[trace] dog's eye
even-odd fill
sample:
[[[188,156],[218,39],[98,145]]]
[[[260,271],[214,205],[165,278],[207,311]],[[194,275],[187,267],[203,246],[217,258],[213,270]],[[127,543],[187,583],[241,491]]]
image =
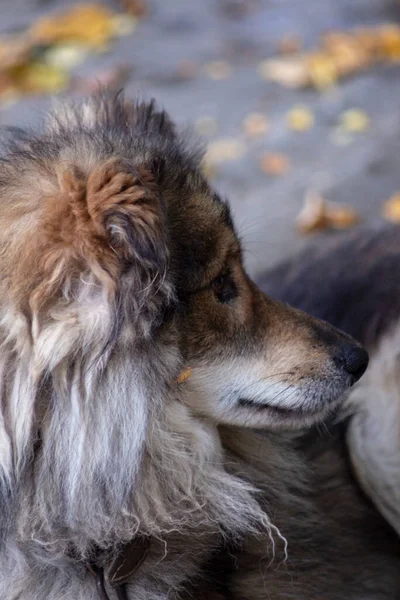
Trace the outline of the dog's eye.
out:
[[[230,274],[226,273],[227,274],[221,274],[213,280],[211,284],[211,288],[218,300],[222,303],[227,303],[236,298],[237,294],[237,288]]]

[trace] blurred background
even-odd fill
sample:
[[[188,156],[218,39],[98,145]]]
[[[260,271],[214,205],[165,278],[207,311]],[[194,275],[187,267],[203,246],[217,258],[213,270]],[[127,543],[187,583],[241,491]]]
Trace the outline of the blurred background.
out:
[[[112,0],[89,3],[66,0],[0,0],[0,125],[34,124],[40,120],[54,94],[88,95],[103,84],[116,89],[125,88],[127,96],[155,97],[181,127],[189,125],[209,143],[204,169],[220,193],[229,198],[247,250],[247,263],[253,275],[293,251],[313,235],[382,220],[400,221],[400,3],[396,0]]]

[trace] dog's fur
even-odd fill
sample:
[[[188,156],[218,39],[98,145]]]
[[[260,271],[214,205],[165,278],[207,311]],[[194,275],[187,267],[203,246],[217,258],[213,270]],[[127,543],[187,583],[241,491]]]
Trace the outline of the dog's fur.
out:
[[[260,286],[268,293],[341,328],[369,347],[371,355],[371,363],[366,375],[354,389],[345,407],[347,418],[311,429],[303,435],[260,433],[232,430],[222,432],[222,439],[231,459],[231,470],[243,473],[263,492],[265,507],[287,541],[287,549],[277,543],[274,558],[270,539],[251,538],[236,554],[234,561],[220,559],[223,567],[213,564],[214,571],[231,568],[231,577],[225,577],[221,588],[226,598],[245,600],[397,600],[400,596],[400,545],[397,536],[384,520],[383,514],[400,535],[400,338],[399,330],[400,308],[400,227],[386,227],[374,229],[363,229],[321,240],[260,278]]]
[[[316,423],[334,409],[355,378],[343,367],[343,347],[361,353],[353,340],[333,328],[263,295],[244,273],[240,245],[226,204],[210,188],[199,170],[200,155],[180,138],[164,112],[158,112],[152,104],[130,104],[121,97],[97,98],[78,106],[62,104],[42,134],[14,129],[3,132],[4,143],[0,165],[0,380],[1,402],[0,425],[0,600],[96,600],[96,582],[84,563],[92,562],[106,570],[125,542],[147,538],[150,552],[127,586],[127,597],[135,600],[173,598],[223,542],[262,532],[277,544],[281,536],[273,523],[276,515],[258,504],[251,481],[226,469],[217,424],[295,430]],[[190,366],[192,376],[179,386],[177,380],[181,369]]]

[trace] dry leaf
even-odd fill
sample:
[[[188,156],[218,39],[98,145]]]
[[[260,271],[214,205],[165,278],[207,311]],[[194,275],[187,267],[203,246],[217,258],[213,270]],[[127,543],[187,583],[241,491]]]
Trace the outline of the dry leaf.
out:
[[[294,55],[287,58],[275,59],[264,61],[259,65],[258,71],[261,77],[273,80],[289,87],[298,87],[313,86],[319,89],[324,89],[334,84],[339,80],[382,62],[400,61],[400,27],[397,23],[368,28],[360,28],[350,32],[332,32],[324,35],[318,48],[312,52]]]
[[[336,229],[344,229],[354,226],[359,220],[359,215],[352,207],[342,204],[333,203],[328,201],[320,195],[313,193],[308,193],[305,198],[304,205],[296,220],[296,227],[302,234],[307,234],[331,228]]]
[[[114,13],[101,4],[80,4],[60,14],[51,15],[36,22],[24,33],[0,38],[0,100],[3,104],[24,94],[55,93],[65,89],[71,83],[70,71],[85,59],[90,50],[100,51],[105,49],[109,40],[115,36],[124,35],[133,31],[137,21],[134,17]]]
[[[242,157],[246,151],[246,147],[244,143],[234,138],[221,138],[209,144],[206,154],[205,159],[208,164],[214,165],[229,161],[236,160]]]
[[[400,192],[395,194],[387,201],[385,203],[383,207],[383,214],[384,218],[392,222],[400,223]]]
[[[245,119],[243,123],[243,128],[246,134],[250,137],[257,137],[266,134],[269,128],[269,123],[266,117],[259,113],[250,113]]]
[[[289,35],[282,38],[278,43],[277,47],[278,53],[285,55],[297,53],[301,49],[302,43],[298,37],[294,35]]]
[[[25,94],[36,94],[45,93],[52,94],[60,91],[66,88],[69,82],[69,75],[65,70],[41,63],[37,63],[33,62],[11,70],[12,78],[16,89]]]
[[[230,77],[232,73],[232,67],[225,61],[220,60],[218,61],[214,61],[207,64],[204,66],[205,71],[210,78],[216,80],[222,80],[226,79]]]
[[[282,175],[287,172],[290,167],[290,160],[288,156],[284,154],[280,153],[274,153],[270,152],[262,155],[260,162],[260,167],[262,171],[268,175],[274,176],[278,176]]]
[[[148,15],[148,6],[146,0],[120,0],[124,11],[125,12],[137,18],[142,18]]]
[[[24,34],[19,37],[6,37],[0,40],[0,69],[3,71],[11,67],[22,64],[28,60],[29,60],[34,46],[29,36]]]
[[[287,59],[265,60],[260,63],[257,68],[257,71],[260,77],[264,79],[278,82],[287,87],[294,88],[306,87],[310,82],[307,61],[304,59],[295,58],[293,59]]]
[[[83,4],[75,7],[63,13],[46,17],[40,20],[31,27],[31,35],[38,43],[45,44],[52,44],[62,42],[76,41],[81,42],[85,45],[96,47],[103,47],[114,34],[114,30],[112,22],[113,13],[104,6],[99,4]]]
[[[182,371],[179,375],[176,381],[178,384],[182,384],[183,383],[190,378],[192,373],[192,370],[189,366],[188,368]]]
[[[358,109],[349,109],[341,114],[340,119],[340,125],[343,130],[350,132],[362,132],[368,129],[370,125],[370,120],[368,115],[365,111]]]
[[[70,70],[83,62],[87,58],[88,50],[84,46],[76,44],[66,44],[64,45],[58,45],[50,47],[44,54],[43,59],[46,63],[55,67]]]
[[[322,53],[311,54],[307,59],[307,65],[308,77],[310,84],[314,85],[317,89],[325,89],[332,86],[336,81],[338,77],[338,70],[337,66],[330,56],[327,56]]]
[[[390,60],[395,61],[400,61],[400,29],[398,25],[390,24],[381,26],[380,31],[380,35],[381,51],[384,57]]]
[[[314,123],[314,116],[310,109],[306,106],[298,105],[289,111],[287,115],[287,122],[290,129],[297,131],[305,131],[313,127]]]

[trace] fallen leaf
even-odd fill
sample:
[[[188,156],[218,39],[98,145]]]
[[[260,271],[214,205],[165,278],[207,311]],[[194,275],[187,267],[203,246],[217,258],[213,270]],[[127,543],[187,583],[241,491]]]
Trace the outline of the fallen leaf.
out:
[[[331,228],[336,229],[345,229],[354,226],[359,220],[359,215],[353,208],[347,205],[329,202],[325,198],[318,194],[310,192],[306,195],[304,205],[296,220],[296,226],[299,232],[303,234],[307,234]]]
[[[124,11],[125,12],[137,18],[142,18],[148,15],[149,11],[147,2],[144,0],[120,0]]]
[[[52,94],[64,90],[70,81],[68,72],[53,66],[40,63],[31,62],[11,70],[13,82],[16,87],[16,89],[26,94],[36,94],[45,93]]]
[[[44,52],[43,58],[44,62],[56,68],[60,68],[70,70],[83,62],[87,58],[88,52],[87,48],[79,44],[73,44],[69,44],[52,46]]]
[[[370,124],[370,119],[367,113],[360,109],[350,109],[340,114],[340,127],[349,132],[361,132],[365,131],[369,128]]]
[[[298,88],[307,86],[311,82],[309,75],[307,61],[303,59],[294,58],[296,59],[287,59],[265,60],[259,63],[257,70],[258,74],[262,79],[274,81],[290,88]]]
[[[225,61],[220,60],[207,63],[204,68],[206,73],[211,79],[218,80],[222,80],[226,79],[230,77],[232,73],[232,67]]]
[[[400,191],[392,196],[389,200],[384,203],[383,210],[383,214],[384,218],[392,222],[400,223]]]
[[[290,160],[288,156],[281,153],[277,153],[267,152],[261,156],[260,163],[260,167],[263,172],[268,175],[274,176],[278,176],[282,175],[289,170],[290,166]]]
[[[297,131],[305,131],[313,127],[314,123],[314,116],[310,109],[307,106],[299,105],[292,108],[287,115],[287,122],[290,129]]]
[[[3,71],[11,67],[22,64],[31,58],[32,51],[34,46],[29,36],[24,33],[19,36],[14,37],[6,36],[0,40],[0,70]]]
[[[310,52],[292,54],[288,57],[263,61],[258,67],[258,71],[261,77],[276,81],[288,87],[297,87],[313,86],[319,89],[324,89],[333,85],[339,80],[359,72],[382,62],[400,62],[400,26],[396,24],[387,24],[368,28],[359,28],[352,31],[343,32],[339,31],[329,32],[323,36],[318,47]]]
[[[390,60],[395,61],[400,61],[400,30],[399,25],[389,24],[381,26],[380,33],[381,51],[384,57]]]
[[[66,11],[40,19],[24,32],[15,35],[1,36],[0,41],[0,100],[3,105],[11,99],[18,98],[22,95],[45,93],[56,93],[67,88],[71,81],[71,70],[85,59],[90,51],[102,51],[107,48],[108,41],[116,36],[125,35],[134,30],[137,21],[135,17],[115,13],[100,4],[79,4]]]
[[[323,53],[310,54],[307,60],[308,81],[315,87],[322,90],[330,87],[338,80],[338,70],[337,66],[330,56],[324,55]]]
[[[78,5],[63,13],[46,17],[40,20],[31,27],[30,33],[32,37],[37,43],[46,44],[51,44],[63,42],[74,41],[82,42],[85,45],[95,47],[103,47],[115,33],[112,21],[113,13],[104,6],[99,4],[85,4]]]
[[[258,137],[266,134],[269,128],[269,123],[267,119],[263,114],[259,113],[251,113],[244,119],[243,124],[243,128],[246,134],[250,137]]]
[[[301,49],[302,43],[298,37],[294,35],[287,35],[282,38],[278,43],[277,47],[278,53],[285,55],[297,53]]]
[[[210,143],[207,150],[205,158],[206,162],[214,165],[229,161],[237,160],[243,156],[246,151],[246,147],[244,143],[234,138],[222,138]]]
[[[189,366],[188,368],[182,371],[179,375],[176,381],[178,384],[182,384],[183,383],[190,378],[192,373],[192,370]]]

